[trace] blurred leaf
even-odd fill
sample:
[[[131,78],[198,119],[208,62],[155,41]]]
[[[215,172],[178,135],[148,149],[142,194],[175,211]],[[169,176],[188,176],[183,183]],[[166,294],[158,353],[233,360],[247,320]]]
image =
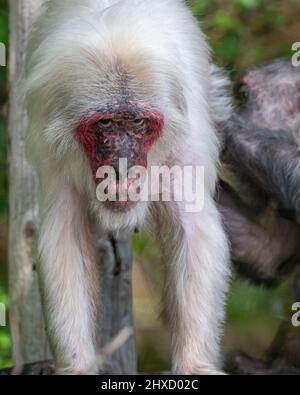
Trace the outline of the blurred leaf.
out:
[[[261,0],[233,0],[234,5],[235,4],[242,9],[249,10],[255,9],[259,7],[261,4]]]
[[[228,33],[230,34],[225,35],[222,41],[218,42],[214,44],[214,48],[216,52],[217,56],[224,59],[226,62],[233,61],[241,54],[240,41],[240,39],[236,34],[232,33],[234,34]]]
[[[216,14],[215,19],[215,27],[220,29],[229,30],[239,30],[240,26],[239,20],[235,17],[223,12],[220,12]]]
[[[201,18],[214,8],[214,4],[215,5],[213,0],[200,0],[202,1],[195,0],[191,0],[187,2],[190,6],[193,12],[196,17]]]
[[[5,368],[11,366],[12,363],[11,358],[11,339],[8,327],[0,327],[0,368]],[[4,303],[8,308],[8,298],[7,294],[4,289],[0,286],[0,303]]]
[[[265,57],[266,53],[266,50],[264,46],[257,45],[252,49],[251,53],[251,57],[252,57],[254,62],[258,63],[263,61]]]
[[[0,303],[4,303],[7,307],[8,305],[8,296],[6,291],[1,287],[0,288]]]
[[[290,288],[290,283],[288,282],[277,288],[268,288],[253,286],[246,282],[237,279],[233,284],[229,297],[228,308],[228,320],[234,322],[245,322],[253,320],[257,316],[266,314],[267,311],[269,315],[278,316],[284,315],[286,300],[292,300]]]
[[[0,42],[4,43],[7,47],[8,43],[8,12],[5,10],[0,9]]]
[[[276,12],[270,12],[267,16],[267,20],[270,25],[274,28],[277,28],[284,25],[286,22],[286,20],[284,16]]]

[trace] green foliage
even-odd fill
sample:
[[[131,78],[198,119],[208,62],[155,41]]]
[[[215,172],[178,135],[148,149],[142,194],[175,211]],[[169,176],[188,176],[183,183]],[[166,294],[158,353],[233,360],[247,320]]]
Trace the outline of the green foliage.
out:
[[[233,75],[250,65],[272,58],[282,56],[289,55],[290,51],[292,35],[290,29],[294,32],[294,41],[298,41],[299,37],[296,32],[299,31],[300,9],[300,2],[297,0],[290,0],[283,2],[279,0],[190,0],[191,7],[196,17],[201,17],[204,29],[208,35],[212,44],[217,62],[226,66],[233,71]]]
[[[251,10],[259,8],[262,5],[263,1],[259,0],[234,0],[234,2],[233,3],[242,10]]]
[[[8,11],[5,9],[0,9],[0,42],[4,43],[6,46],[8,43]]]
[[[205,0],[201,1],[189,0],[191,1],[187,1],[194,14],[197,18],[201,18],[206,14],[214,7],[214,3],[216,3],[212,0]]]
[[[8,368],[12,366],[11,353],[11,340],[9,330],[8,328],[0,328],[0,367],[3,368]]]
[[[7,327],[0,327],[0,368],[3,368],[11,366],[11,341],[10,337],[9,328]],[[8,299],[6,290],[4,290],[1,286],[0,288],[0,303],[4,304],[8,307]]]
[[[275,317],[281,317],[285,315],[286,311],[286,301],[290,306],[292,303],[291,284],[288,282],[277,288],[255,287],[246,282],[238,280],[233,283],[229,296],[229,300],[227,312],[229,321],[239,323],[239,322],[244,323],[253,320],[260,315],[265,315],[267,311],[269,315]]]

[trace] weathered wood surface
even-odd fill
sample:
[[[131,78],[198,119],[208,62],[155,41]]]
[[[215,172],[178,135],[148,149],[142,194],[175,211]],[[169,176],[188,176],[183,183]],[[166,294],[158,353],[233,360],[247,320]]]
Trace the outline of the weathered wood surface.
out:
[[[17,366],[36,361],[48,359],[50,355],[44,328],[38,285],[36,269],[36,244],[38,213],[36,186],[36,180],[32,170],[26,159],[25,150],[25,139],[27,128],[27,116],[24,102],[20,94],[20,90],[25,74],[25,60],[28,35],[31,23],[34,19],[41,1],[37,0],[16,1],[10,0],[10,41],[9,74],[10,95],[9,106],[9,152],[10,174],[10,221],[9,244],[9,281],[11,309],[10,314],[10,319],[13,347],[13,362]]]
[[[25,76],[25,59],[28,36],[31,25],[37,15],[43,0],[30,0],[22,1],[10,0],[10,47],[9,70],[10,97],[9,106],[9,151],[10,173],[10,221],[9,244],[9,280],[11,311],[10,318],[13,346],[13,360],[15,366],[22,366],[29,363],[51,359],[51,355],[45,332],[36,269],[37,263],[36,243],[38,227],[37,181],[33,171],[26,158],[25,149],[25,139],[27,128],[27,116],[25,104],[20,94],[20,89]],[[105,317],[99,336],[101,346],[108,343],[122,328],[133,325],[132,311],[131,264],[132,260],[130,235],[125,235],[117,241],[113,238],[99,241],[99,266],[102,272],[102,303]],[[107,368],[109,372],[114,373],[134,374],[136,370],[135,338],[131,337],[107,362]]]
[[[102,278],[101,284],[102,290],[102,298],[101,302],[103,306],[102,315],[104,318],[98,332],[100,334],[99,341],[99,349],[101,349],[110,343],[115,336],[123,329],[127,327],[134,328],[132,308],[132,259],[131,234],[124,234],[117,239],[113,237],[106,239],[99,240],[98,244],[99,254],[99,265],[101,266]],[[137,361],[134,336],[131,337],[105,361],[105,369],[108,373],[115,374],[135,374],[137,371]]]

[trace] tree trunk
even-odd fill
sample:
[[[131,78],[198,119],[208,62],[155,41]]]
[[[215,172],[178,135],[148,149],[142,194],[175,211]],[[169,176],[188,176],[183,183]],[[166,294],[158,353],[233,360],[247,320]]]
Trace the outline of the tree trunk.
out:
[[[109,344],[112,340],[125,327],[133,328],[132,301],[132,257],[131,234],[125,234],[117,240],[114,236],[107,240],[100,240],[98,244],[99,248],[99,258],[102,269],[102,301],[103,309],[102,314],[104,318],[100,330],[100,347],[102,348]],[[109,373],[118,374],[135,374],[137,370],[135,343],[133,336],[106,361],[105,368]]]
[[[9,245],[9,279],[11,310],[10,319],[13,347],[13,361],[16,366],[20,366],[25,363],[48,359],[50,355],[45,333],[37,281],[36,264],[36,249],[35,249],[37,230],[38,213],[36,187],[36,179],[25,157],[25,138],[27,127],[27,117],[24,103],[20,95],[20,90],[24,77],[26,47],[30,23],[36,14],[40,1],[32,0],[20,1],[10,0],[10,48],[9,71],[10,94],[9,113],[9,150],[10,172],[10,222]]]
[[[27,127],[27,116],[24,102],[20,95],[20,90],[25,74],[25,60],[27,40],[30,27],[38,12],[43,0],[30,0],[22,1],[10,0],[10,48],[9,71],[10,94],[9,137],[10,184],[10,221],[9,244],[9,281],[11,309],[10,314],[10,319],[13,347],[13,360],[16,367],[29,363],[51,359],[51,355],[45,332],[36,270],[37,260],[36,244],[38,224],[37,185],[36,176],[26,159],[25,150],[25,139]],[[108,344],[113,337],[117,335],[120,330],[127,326],[133,326],[132,309],[131,266],[132,259],[130,235],[124,235],[120,241],[113,238],[99,241],[99,257],[102,267],[102,280],[103,292],[101,301],[104,306],[103,312],[105,316],[99,337],[101,346]],[[136,374],[136,356],[134,339],[130,338],[108,361],[106,368],[110,373],[125,374]]]

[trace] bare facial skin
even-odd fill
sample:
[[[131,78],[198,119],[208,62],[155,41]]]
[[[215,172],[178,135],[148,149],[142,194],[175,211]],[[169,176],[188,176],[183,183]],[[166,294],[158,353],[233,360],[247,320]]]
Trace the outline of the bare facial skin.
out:
[[[295,134],[299,130],[300,124],[300,77],[299,69],[293,66],[289,60],[277,60],[267,65],[253,69],[244,74],[236,84],[235,89],[236,95],[240,102],[241,106],[239,111],[245,119],[249,121],[253,124],[270,131],[283,130],[292,130]]]
[[[82,146],[89,160],[96,184],[104,180],[97,179],[97,170],[104,166],[110,166],[115,169],[117,177],[116,191],[120,188],[118,175],[120,159],[126,159],[129,171],[133,166],[139,166],[147,169],[148,163],[148,153],[155,142],[162,136],[164,124],[164,117],[162,113],[148,105],[142,102],[128,101],[122,102],[117,100],[96,112],[90,113],[82,119],[75,133],[76,137]],[[136,205],[128,197],[127,201],[122,201],[118,198],[113,202],[107,202],[107,208],[118,212],[127,211]]]
[[[106,166],[118,167],[119,158],[127,158],[130,167],[135,166],[142,166],[147,167],[147,156],[152,146],[161,136],[163,132],[164,118],[163,114],[143,103],[133,102],[124,103],[116,101],[105,108],[99,110],[95,113],[90,114],[83,118],[75,133],[80,143],[82,144],[91,164],[92,169],[95,176],[99,167]]]

